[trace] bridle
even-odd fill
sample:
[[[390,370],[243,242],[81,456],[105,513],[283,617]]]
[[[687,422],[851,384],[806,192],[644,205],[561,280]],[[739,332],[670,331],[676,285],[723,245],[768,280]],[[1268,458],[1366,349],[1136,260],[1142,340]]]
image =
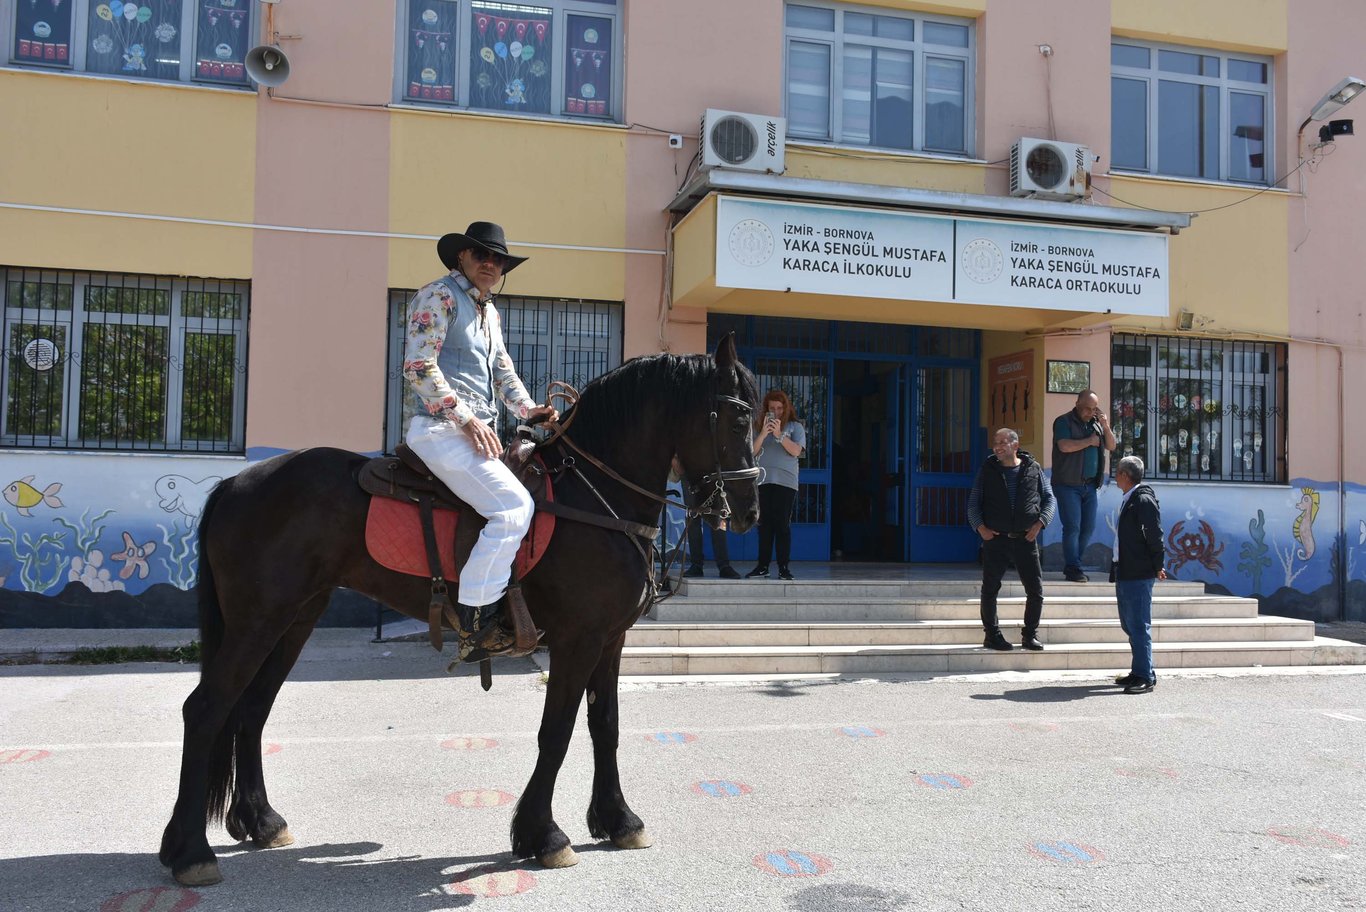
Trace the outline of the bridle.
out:
[[[719,411],[714,408],[709,415],[709,426],[715,470],[702,476],[697,483],[690,485],[691,498],[697,507],[688,512],[689,521],[695,517],[716,516],[724,522],[732,515],[724,487],[727,482],[758,480],[764,471],[758,465],[745,469],[725,470],[721,468],[718,435]],[[714,399],[718,405],[729,404],[747,418],[754,411],[749,403],[736,397],[723,394],[715,394]],[[713,506],[719,499],[719,506]]]

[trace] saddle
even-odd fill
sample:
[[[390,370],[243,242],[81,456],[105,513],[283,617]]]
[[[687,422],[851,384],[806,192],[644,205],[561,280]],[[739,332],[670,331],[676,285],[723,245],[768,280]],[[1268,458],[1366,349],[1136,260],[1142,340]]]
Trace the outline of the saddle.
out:
[[[446,581],[457,578],[487,521],[441,482],[409,447],[400,443],[393,456],[372,458],[361,466],[356,478],[360,487],[372,496],[367,525],[367,546],[373,558],[390,569],[432,578],[432,595],[428,613],[430,642],[439,652],[443,647],[442,627],[461,629]],[[521,545],[505,599],[513,631],[512,647],[496,655],[523,656],[534,650],[542,633],[534,627],[519,582],[539,559],[553,531],[554,514],[537,510],[531,531]],[[533,460],[535,442],[519,438],[503,451],[502,461],[527,488],[539,505],[551,500],[550,479],[539,457]],[[474,643],[462,642],[460,660],[479,658],[485,690],[490,682],[485,651]],[[416,554],[416,526],[420,528],[425,561]]]

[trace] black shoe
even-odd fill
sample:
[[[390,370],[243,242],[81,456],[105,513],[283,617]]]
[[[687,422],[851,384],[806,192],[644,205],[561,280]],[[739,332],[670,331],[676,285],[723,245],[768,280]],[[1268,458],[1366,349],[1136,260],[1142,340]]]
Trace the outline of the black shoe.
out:
[[[745,574],[745,579],[754,578],[767,578],[769,575],[769,568],[764,565],[760,565],[751,570],[749,573]]]
[[[1041,651],[1045,648],[1035,634],[1026,633],[1022,635],[1022,648],[1032,651]]]
[[[985,648],[1000,651],[1011,651],[1013,647],[998,630],[997,632],[987,634],[983,644]]]
[[[736,580],[741,579],[741,575],[729,564],[719,568],[718,574],[720,578],[725,579]]]
[[[1083,583],[1089,582],[1089,578],[1084,574],[1080,568],[1076,567],[1064,568],[1064,577],[1067,581]]]
[[[1124,691],[1127,694],[1141,694],[1151,692],[1156,686],[1154,681],[1135,681],[1125,686]]]
[[[686,578],[700,578],[704,576],[703,568],[700,566],[690,566],[681,574]]]
[[[1117,686],[1126,687],[1137,683],[1141,683],[1144,679],[1136,677],[1131,673],[1124,675],[1116,676],[1114,680]],[[1156,678],[1151,682],[1154,687],[1156,686]]]
[[[778,574],[780,579],[789,581],[795,579],[794,577],[788,568],[780,565]]]

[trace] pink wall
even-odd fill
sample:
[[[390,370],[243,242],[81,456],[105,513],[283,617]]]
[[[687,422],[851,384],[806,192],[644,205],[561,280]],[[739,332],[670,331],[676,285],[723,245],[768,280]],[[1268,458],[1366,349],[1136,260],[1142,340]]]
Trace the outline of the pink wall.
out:
[[[249,447],[339,446],[366,451],[381,447],[381,423],[372,418],[383,414],[388,245],[383,238],[354,238],[261,231],[255,236],[247,426]],[[318,106],[270,99],[262,91],[258,108],[256,222],[266,224],[382,231],[388,228],[389,115],[382,110]],[[302,40],[282,42],[291,61],[291,78],[275,93],[282,98],[341,99],[381,104],[388,101],[393,81],[393,12],[391,4],[361,5],[338,18],[328,0],[292,0],[279,6],[275,24],[278,32],[304,32]],[[365,420],[337,421],[338,413],[365,416]],[[304,354],[315,361],[310,370],[300,369]]]
[[[1110,91],[1108,78],[1096,78],[1109,72],[1110,5],[1104,2],[1078,3],[1073,0],[1034,0],[1028,3],[992,0],[978,26],[978,93],[981,128],[977,155],[993,163],[1007,158],[1012,144],[1023,136],[1079,142],[1090,145],[1102,158],[1095,171],[1101,174],[1108,166]],[[1002,165],[991,169],[986,192],[993,195],[1007,192],[1008,170]],[[1047,59],[1037,50],[1040,43],[1052,46],[1053,54]],[[1055,135],[1049,131],[1049,92]]]
[[[1349,346],[1362,346],[1366,339],[1363,306],[1366,295],[1366,258],[1363,254],[1362,204],[1366,199],[1366,136],[1340,138],[1331,154],[1312,171],[1301,170],[1306,197],[1292,201],[1287,229],[1290,258],[1291,332],[1294,336],[1327,339]],[[1294,131],[1320,97],[1346,75],[1366,77],[1366,23],[1359,0],[1296,0],[1289,25],[1289,61],[1283,68],[1285,108],[1280,119],[1287,137],[1281,160],[1295,163]],[[1337,478],[1338,425],[1337,414],[1337,353],[1321,346],[1294,345],[1290,353],[1291,474],[1324,479]],[[1366,357],[1357,347],[1346,350],[1347,436],[1345,443],[1346,479],[1366,483],[1366,436],[1355,416],[1360,410],[1357,393],[1366,383]],[[1331,117],[1366,120],[1366,102],[1356,100]],[[1305,146],[1317,141],[1318,121],[1305,127]],[[1298,175],[1287,184],[1298,189]]]
[[[683,134],[684,150],[668,149],[666,135],[634,128],[629,135],[626,176],[627,246],[662,250],[670,220],[665,210],[696,152],[700,120],[706,107],[774,114],[782,113],[782,1],[776,0],[739,4],[728,0],[694,0],[688,3],[628,3],[626,121]],[[634,256],[627,259],[626,356],[660,350],[659,308],[665,263],[661,257]],[[705,311],[686,308],[675,311],[666,332],[669,347],[678,352],[699,351],[705,343]],[[705,25],[725,22],[724,28]]]

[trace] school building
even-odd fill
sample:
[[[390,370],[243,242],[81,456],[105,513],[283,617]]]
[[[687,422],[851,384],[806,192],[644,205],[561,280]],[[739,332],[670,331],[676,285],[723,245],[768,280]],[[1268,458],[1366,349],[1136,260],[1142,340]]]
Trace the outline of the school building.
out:
[[[1366,286],[1366,148],[1351,133],[1352,97],[1363,88],[1366,8],[1352,0],[911,0],[646,3],[639,0],[402,0],[346,6],[319,0],[0,0],[0,113],[7,141],[0,177],[0,286],[5,354],[0,382],[0,622],[91,626],[192,621],[197,518],[211,486],[254,460],[312,444],[382,453],[402,438],[402,310],[412,291],[441,274],[435,239],[479,219],[501,222],[522,265],[499,295],[509,348],[533,388],[561,378],[579,385],[636,354],[700,351],[731,331],[762,385],[790,393],[809,434],[794,522],[797,559],[924,563],[975,561],[965,497],[993,429],[1009,425],[1048,466],[1052,423],[1089,386],[1112,417],[1121,453],[1142,455],[1163,503],[1170,573],[1303,617],[1366,619],[1366,460],[1349,390],[1366,383],[1361,289]],[[1107,562],[1118,491],[1108,484],[1088,566]],[[1045,561],[1060,565],[1058,524],[1045,532]],[[753,535],[731,541],[739,560],[756,549]]]

